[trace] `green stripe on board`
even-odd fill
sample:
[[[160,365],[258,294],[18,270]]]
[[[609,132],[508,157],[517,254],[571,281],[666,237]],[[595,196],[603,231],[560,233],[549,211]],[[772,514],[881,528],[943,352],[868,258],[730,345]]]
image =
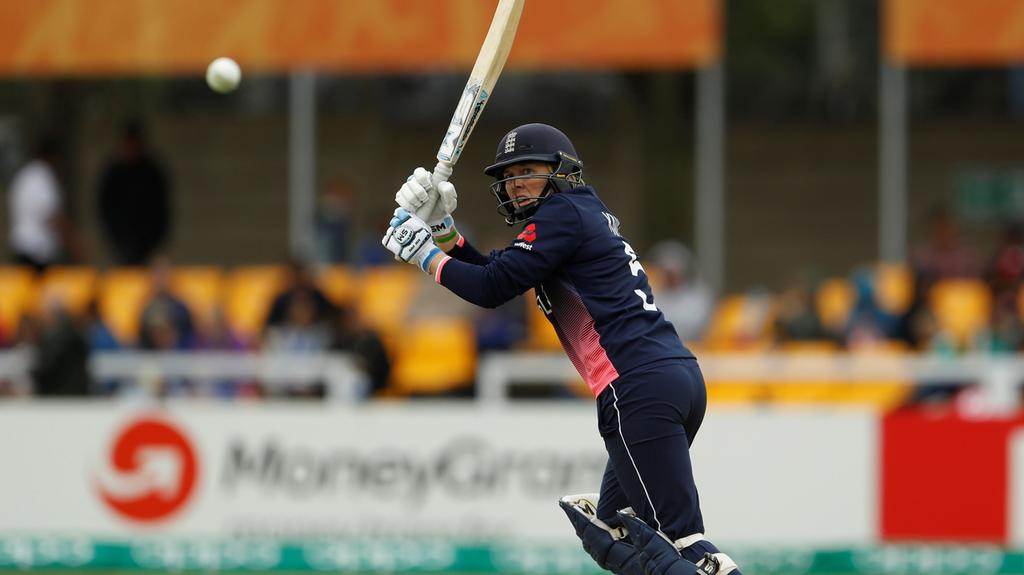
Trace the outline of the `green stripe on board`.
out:
[[[251,540],[150,539],[124,542],[101,541],[83,537],[0,537],[0,569],[54,569],[77,570],[124,569],[142,571],[179,571],[380,572],[405,573],[452,572],[487,574],[497,573],[542,575],[603,573],[578,546],[530,543],[512,544],[470,544],[441,540],[322,540],[297,543]],[[729,548],[745,572],[763,575],[991,575],[1024,573],[1024,551],[981,546],[883,546],[830,549],[798,548]]]

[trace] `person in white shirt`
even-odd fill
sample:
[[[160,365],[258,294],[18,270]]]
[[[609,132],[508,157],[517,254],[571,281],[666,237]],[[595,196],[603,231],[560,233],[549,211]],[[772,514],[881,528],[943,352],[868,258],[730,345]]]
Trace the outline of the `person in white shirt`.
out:
[[[68,224],[63,214],[60,184],[54,166],[57,150],[53,142],[42,141],[34,158],[19,169],[12,179],[8,191],[10,226],[9,246],[16,263],[30,266],[40,271],[62,258],[63,241],[68,229]]]

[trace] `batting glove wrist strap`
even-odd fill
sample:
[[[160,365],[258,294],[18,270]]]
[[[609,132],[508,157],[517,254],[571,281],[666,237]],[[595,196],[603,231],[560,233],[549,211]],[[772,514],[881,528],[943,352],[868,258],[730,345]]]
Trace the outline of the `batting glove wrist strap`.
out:
[[[429,274],[430,272],[429,266],[434,257],[439,255],[443,253],[441,249],[435,246],[433,246],[422,258],[419,263],[420,267],[424,272]]]
[[[456,239],[459,235],[455,227],[453,217],[449,215],[442,219],[434,222],[429,223],[430,229],[435,242],[440,243],[449,242]]]

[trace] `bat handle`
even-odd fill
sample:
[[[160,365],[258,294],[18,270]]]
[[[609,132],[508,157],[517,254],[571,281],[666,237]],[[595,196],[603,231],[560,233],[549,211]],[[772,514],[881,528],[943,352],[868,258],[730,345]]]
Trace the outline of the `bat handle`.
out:
[[[448,161],[440,160],[435,167],[432,180],[435,185],[440,182],[448,181],[453,172],[454,164]]]

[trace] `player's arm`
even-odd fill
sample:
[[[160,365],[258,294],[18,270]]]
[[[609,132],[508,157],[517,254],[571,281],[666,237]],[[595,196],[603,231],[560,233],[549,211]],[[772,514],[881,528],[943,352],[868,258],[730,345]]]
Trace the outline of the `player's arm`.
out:
[[[466,301],[484,307],[496,307],[532,288],[551,275],[578,247],[581,241],[579,215],[574,206],[567,200],[555,194],[538,210],[532,221],[533,236],[524,239],[522,235],[508,248],[495,254],[486,265],[477,265],[455,260],[449,256],[441,256],[430,262],[427,268],[433,275],[436,281]]]
[[[434,277],[436,281],[466,301],[484,307],[493,308],[523,293],[551,275],[580,244],[580,220],[578,212],[572,204],[556,195],[546,201],[533,219],[534,236],[516,241],[509,248],[496,253],[483,265],[459,261],[444,253],[432,238],[430,231],[422,221],[413,217],[404,208],[398,208],[382,241],[383,245],[399,260],[416,265]]]

